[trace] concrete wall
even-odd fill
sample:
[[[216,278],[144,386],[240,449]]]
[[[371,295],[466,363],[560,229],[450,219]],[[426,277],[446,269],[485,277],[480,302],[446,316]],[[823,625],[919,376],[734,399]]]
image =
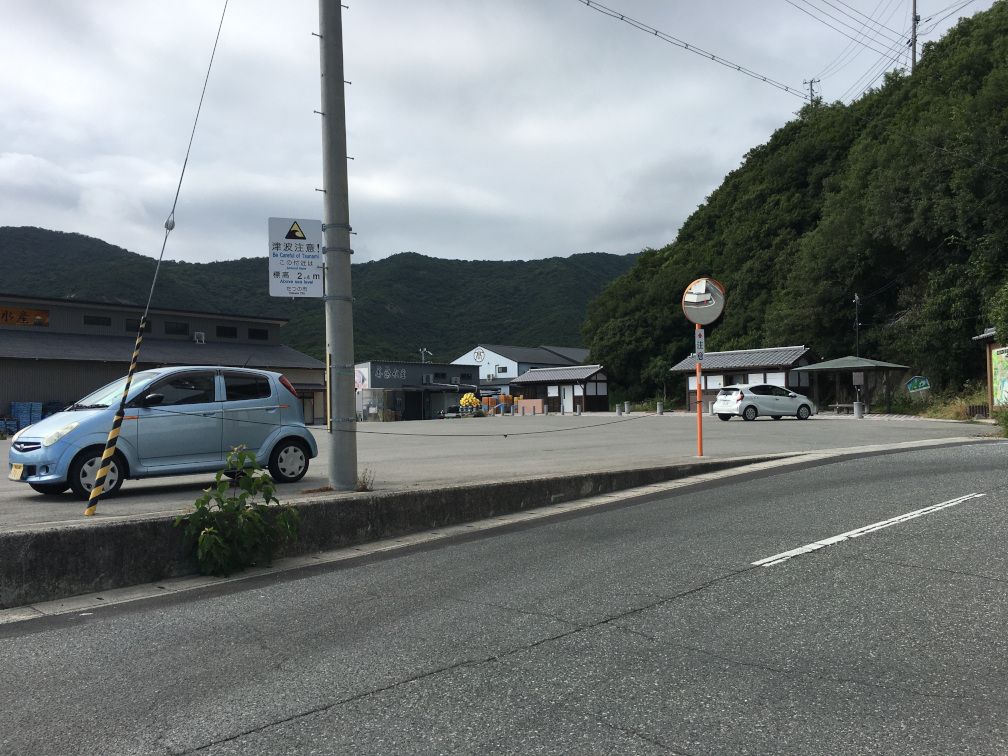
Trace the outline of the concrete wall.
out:
[[[285,550],[288,555],[313,553],[549,505],[763,461],[763,457],[731,460],[703,461],[667,467],[543,478],[479,486],[464,486],[422,491],[343,494],[296,505],[302,521],[298,541]],[[181,541],[181,530],[174,527],[174,517],[150,517],[127,521],[78,523],[61,527],[26,528],[0,533],[0,609],[152,582],[196,572],[195,565]]]

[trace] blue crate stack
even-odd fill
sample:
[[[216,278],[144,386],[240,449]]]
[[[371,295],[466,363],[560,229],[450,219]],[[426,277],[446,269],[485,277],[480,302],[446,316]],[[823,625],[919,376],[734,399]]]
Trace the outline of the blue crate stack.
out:
[[[29,402],[30,416],[30,423],[33,424],[39,422],[42,418],[42,402]]]
[[[31,403],[25,402],[11,402],[11,415],[17,424],[17,429],[19,430],[31,424]]]

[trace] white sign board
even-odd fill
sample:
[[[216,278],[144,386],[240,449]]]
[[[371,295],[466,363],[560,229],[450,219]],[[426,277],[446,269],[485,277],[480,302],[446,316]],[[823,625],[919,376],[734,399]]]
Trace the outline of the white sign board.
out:
[[[698,362],[702,362],[704,358],[704,332],[702,328],[698,329],[695,329],[695,354]]]
[[[270,217],[268,221],[269,235],[269,296],[322,298],[324,291],[323,258],[323,237],[322,222],[318,220]]]

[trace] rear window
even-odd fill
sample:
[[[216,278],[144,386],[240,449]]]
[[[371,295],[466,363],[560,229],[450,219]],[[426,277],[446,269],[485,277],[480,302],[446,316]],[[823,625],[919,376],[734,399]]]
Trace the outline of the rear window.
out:
[[[738,393],[739,389],[735,387],[730,387],[728,388],[724,388],[719,391],[718,396],[731,396]]]
[[[269,382],[266,377],[253,374],[235,373],[224,373],[226,396],[226,401],[236,401],[249,400],[269,397],[271,393]]]

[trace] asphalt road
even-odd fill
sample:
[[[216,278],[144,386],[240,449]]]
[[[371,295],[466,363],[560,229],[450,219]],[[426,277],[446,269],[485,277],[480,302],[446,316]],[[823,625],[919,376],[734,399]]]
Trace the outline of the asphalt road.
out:
[[[7,754],[345,754],[534,753],[609,754],[1001,754],[1008,751],[1008,615],[1005,441],[855,459],[761,478],[733,478],[479,537],[457,538],[348,565],[273,575],[187,594],[0,626],[0,752]],[[828,545],[766,567],[761,561],[825,539]],[[902,516],[907,519],[835,543],[828,539]]]
[[[373,472],[375,490],[425,488],[572,473],[660,466],[697,459],[696,415],[673,413],[662,415],[601,413],[597,414],[358,424],[358,470]],[[877,416],[856,420],[851,416],[819,415],[807,421],[761,419],[748,423],[736,418],[726,423],[709,416],[704,418],[704,457],[711,459],[925,441],[934,439],[992,435],[996,429],[989,425]],[[155,514],[175,515],[191,504],[213,480],[211,475],[126,481],[117,496],[101,500],[95,519]],[[82,521],[85,505],[68,492],[58,497],[42,497],[24,484],[14,482],[0,478],[0,529]],[[330,436],[322,429],[312,429],[321,450],[302,482],[277,487],[281,500],[294,502],[312,497],[305,492],[328,486],[327,450]],[[0,455],[6,459],[9,442],[0,442]]]

